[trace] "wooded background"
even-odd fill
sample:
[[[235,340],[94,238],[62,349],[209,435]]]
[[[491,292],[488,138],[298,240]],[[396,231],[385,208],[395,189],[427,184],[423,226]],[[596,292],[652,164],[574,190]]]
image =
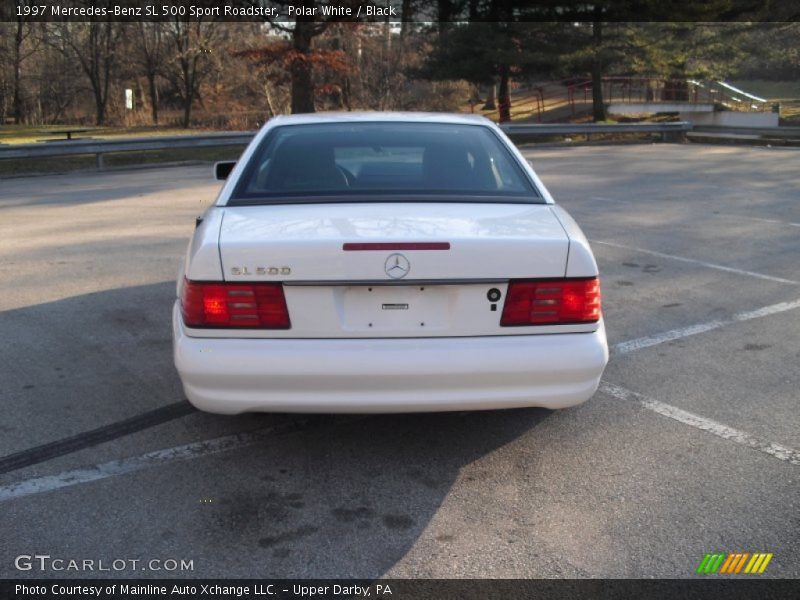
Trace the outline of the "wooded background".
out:
[[[599,2],[580,10],[571,5],[567,19],[558,2],[537,3],[537,14],[521,12],[507,0],[403,0],[403,22],[354,23],[319,17],[301,18],[288,22],[220,22],[183,18],[159,22],[33,22],[23,17],[0,23],[0,123],[36,124],[69,123],[127,126],[162,125],[166,126],[251,129],[275,114],[321,110],[464,110],[464,106],[497,107],[500,121],[508,119],[514,89],[549,80],[584,77],[597,81],[605,75],[636,75],[667,78],[800,80],[800,24],[789,22],[627,22],[616,19],[609,3]],[[593,85],[595,121],[605,119],[601,85]],[[418,11],[435,7],[439,21],[426,23],[412,21]],[[134,90],[134,110],[125,109],[125,89]],[[696,15],[713,20],[718,10]]]

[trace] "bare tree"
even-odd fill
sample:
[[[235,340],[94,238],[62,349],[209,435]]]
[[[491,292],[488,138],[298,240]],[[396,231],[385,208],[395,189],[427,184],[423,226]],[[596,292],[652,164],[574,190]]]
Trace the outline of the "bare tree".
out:
[[[14,36],[12,58],[13,81],[12,88],[13,91],[12,110],[15,123],[20,124],[24,118],[23,109],[22,74],[23,62],[35,52],[36,48],[36,43],[28,43],[32,37],[33,27],[25,17],[19,16],[16,19],[16,24]],[[29,46],[27,50],[24,47]]]
[[[138,37],[136,46],[138,62],[147,80],[152,119],[153,123],[157,125],[158,121],[159,95],[157,78],[163,73],[166,54],[166,42],[164,32],[164,24],[160,22],[152,22],[138,21]]]
[[[39,38],[34,35],[35,27],[26,16],[15,16],[14,20],[2,23],[3,27],[2,36],[4,42],[0,48],[0,64],[5,68],[2,77],[2,88],[3,104],[1,112],[5,115],[10,107],[10,113],[15,123],[20,124],[27,118],[28,107],[26,85],[24,81],[27,77],[24,73],[24,64],[37,50],[39,43]]]
[[[110,21],[87,21],[89,22],[60,23],[55,36],[49,38],[54,47],[67,56],[74,58],[89,81],[95,104],[95,120],[97,125],[103,125],[106,120],[110,84],[117,60],[115,49],[117,41],[118,25]]]
[[[182,127],[189,127],[193,102],[200,97],[201,85],[217,67],[212,53],[219,30],[214,23],[182,17],[170,23],[167,29],[169,40],[168,58],[165,64],[165,75],[174,87],[181,100],[183,107]]]
[[[9,98],[11,94],[10,90],[11,86],[8,65],[9,48],[7,42],[10,37],[10,23],[0,21],[0,123],[4,123],[9,109]]]
[[[36,52],[29,58],[24,70],[24,99],[25,121],[40,123],[54,122],[64,118],[69,107],[73,105],[83,86],[83,72],[69,53],[66,54],[56,48],[56,24],[44,23],[35,28],[35,38]],[[5,23],[11,27],[13,23]]]

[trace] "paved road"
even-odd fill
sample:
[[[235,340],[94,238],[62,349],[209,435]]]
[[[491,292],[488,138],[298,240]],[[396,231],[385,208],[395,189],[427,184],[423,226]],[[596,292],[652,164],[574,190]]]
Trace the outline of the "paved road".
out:
[[[800,577],[800,371],[800,154],[797,150],[690,145],[627,145],[526,150],[544,180],[590,236],[600,264],[612,356],[601,392],[583,406],[555,413],[537,409],[471,414],[299,418],[291,415],[212,416],[193,412],[170,419],[155,411],[183,400],[171,359],[169,322],[176,268],[196,216],[219,189],[206,166],[4,180],[0,184],[0,376],[3,417],[0,421],[0,457],[124,421],[99,445],[48,448],[24,455],[24,467],[0,474],[0,577],[106,575],[102,573],[18,571],[13,562],[19,554],[46,554],[63,559],[194,561],[188,576],[605,577],[689,577],[706,551],[774,552],[765,576]],[[169,573],[137,569],[116,574],[149,577]],[[148,413],[149,424],[124,420]]]

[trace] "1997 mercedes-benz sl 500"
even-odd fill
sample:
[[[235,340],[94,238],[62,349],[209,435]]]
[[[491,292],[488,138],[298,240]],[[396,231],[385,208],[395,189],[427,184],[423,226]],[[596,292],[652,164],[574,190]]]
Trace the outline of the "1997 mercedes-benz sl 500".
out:
[[[482,117],[415,113],[318,114],[273,118],[262,128],[236,163],[217,163],[217,178],[227,179],[215,203],[200,217],[186,255],[173,314],[174,360],[188,399],[200,410],[230,414],[250,411],[352,413],[474,410],[534,406],[562,408],[582,403],[594,394],[608,359],[597,266],[585,236],[565,210],[557,206],[527,161],[497,126]]]

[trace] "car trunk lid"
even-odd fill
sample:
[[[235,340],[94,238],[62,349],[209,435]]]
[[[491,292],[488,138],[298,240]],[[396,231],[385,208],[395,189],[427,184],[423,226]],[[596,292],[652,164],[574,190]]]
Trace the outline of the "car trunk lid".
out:
[[[287,338],[424,337],[540,334],[592,330],[597,324],[524,327],[501,327],[500,321],[509,279],[565,278],[569,239],[549,205],[540,204],[375,203],[275,205],[226,208],[219,239],[224,278],[231,282],[282,282],[292,327],[286,330],[241,329],[234,332],[207,332],[202,335]]]
[[[231,281],[334,282],[380,282],[492,280],[564,277],[570,240],[549,206],[544,204],[372,203],[359,202],[344,204],[307,204],[229,207],[225,209],[219,240],[224,279]]]

